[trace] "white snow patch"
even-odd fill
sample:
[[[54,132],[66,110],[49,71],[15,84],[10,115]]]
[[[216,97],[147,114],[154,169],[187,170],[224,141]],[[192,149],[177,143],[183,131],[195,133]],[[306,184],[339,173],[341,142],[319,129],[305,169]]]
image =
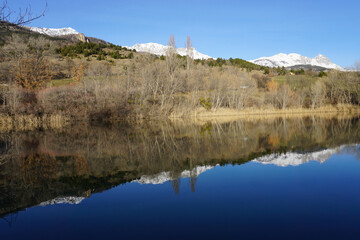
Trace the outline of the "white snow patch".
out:
[[[271,67],[289,67],[297,65],[309,65],[322,67],[330,69],[335,69],[343,71],[345,69],[340,66],[333,63],[326,57],[325,56],[320,54],[314,58],[306,57],[296,53],[287,54],[282,53],[269,57],[262,57],[258,59],[252,60],[249,61],[251,62],[262,66]]]
[[[24,27],[32,31],[37,32],[41,34],[48,35],[54,37],[60,36],[69,35],[79,34],[79,32],[74,29],[69,27],[67,28],[50,28],[32,27]]]
[[[148,43],[136,44],[130,47],[125,47],[129,49],[134,49],[138,52],[145,52],[157,55],[159,56],[163,55],[165,56],[167,51],[168,51],[169,46],[161,45],[163,44],[153,43],[152,42]],[[213,57],[203,54],[199,52],[194,48],[192,48],[190,54],[195,59],[209,59]],[[177,51],[177,53],[182,56],[187,56],[188,52],[186,48],[179,48],[175,50]]]
[[[132,182],[136,182],[142,184],[162,184],[168,181],[177,179],[172,176],[171,172],[161,172],[161,173],[153,175],[145,175],[140,178],[140,179],[132,181]],[[213,166],[198,166],[191,170],[186,170],[181,173],[180,176],[182,178],[196,177],[200,175],[202,173],[213,168]]]
[[[310,153],[301,153],[291,152],[280,154],[272,154],[257,158],[252,161],[257,162],[264,164],[272,164],[278,166],[284,167],[291,166],[298,166],[305,163],[312,161],[317,161],[321,163],[323,163],[329,159],[330,157],[336,153],[340,152],[345,146],[341,146],[336,148],[323,150]]]
[[[40,206],[44,206],[58,204],[76,204],[76,205],[82,202],[85,198],[86,197],[78,197],[72,196],[68,196],[66,197],[58,197],[54,199],[43,202],[38,205]]]

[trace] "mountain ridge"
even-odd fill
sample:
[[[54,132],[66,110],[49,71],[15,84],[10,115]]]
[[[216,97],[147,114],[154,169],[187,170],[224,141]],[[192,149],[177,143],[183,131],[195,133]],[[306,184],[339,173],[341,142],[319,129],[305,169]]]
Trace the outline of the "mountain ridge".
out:
[[[325,56],[321,54],[320,54],[313,58],[308,57],[295,53],[286,54],[284,53],[280,53],[270,57],[263,57],[248,61],[262,66],[271,67],[284,67],[289,68],[293,66],[302,65],[314,66],[321,67],[328,69],[334,69],[343,71],[345,69],[340,66],[333,63]]]
[[[24,27],[32,32],[36,32],[42,34],[53,37],[67,37],[73,35],[84,35],[71,27],[59,28],[54,28],[32,27]],[[150,42],[148,43],[139,43],[134,45],[130,47],[126,46],[125,47],[132,50],[136,50],[138,52],[145,52],[153,54],[160,56],[165,55],[169,47],[158,43]],[[193,47],[191,50],[194,59],[208,59],[213,58],[207,55],[203,54],[199,52]],[[179,55],[183,56],[187,56],[188,52],[186,48],[177,48],[176,50]],[[92,39],[87,37],[86,37],[86,39]],[[85,35],[84,38],[85,39]]]
[[[80,32],[79,32],[74,29],[70,27],[64,28],[49,28],[35,27],[31,27],[25,26],[25,28],[31,31],[36,32],[50,36],[55,37],[69,35],[73,35],[80,34]]]
[[[129,49],[135,50],[138,52],[145,52],[153,54],[160,56],[162,55],[166,55],[166,53],[169,47],[158,43],[150,42],[148,43],[139,43],[132,46],[124,46]],[[191,49],[194,60],[195,59],[208,59],[213,58],[209,56],[199,52],[194,48]],[[177,48],[176,50],[179,55],[183,56],[187,56],[187,49],[185,48]]]
[[[285,67],[289,69],[293,67],[298,69],[298,66],[303,66],[307,69],[311,69],[311,67],[326,69],[334,69],[342,71],[345,71],[346,69],[332,62],[324,55],[320,54],[313,58],[309,57],[303,56],[297,53],[293,53],[287,54],[283,53],[279,53],[270,57],[261,57],[257,59],[247,61],[258,65],[272,68],[281,67]],[[81,41],[86,41],[92,39],[86,37],[81,33],[70,27],[62,28],[53,28],[31,27],[24,27],[28,30],[53,37],[68,37],[74,35],[78,35],[77,38],[80,35],[83,35]],[[158,56],[166,55],[169,46],[163,45],[158,43],[150,42],[148,43],[138,43],[132,46],[125,46],[126,48],[140,52],[144,52],[154,54]],[[205,59],[215,59],[205,54],[198,52],[195,48],[191,48],[191,54],[194,59]],[[177,48],[176,50],[178,55],[184,56],[188,56],[188,49],[184,48]]]

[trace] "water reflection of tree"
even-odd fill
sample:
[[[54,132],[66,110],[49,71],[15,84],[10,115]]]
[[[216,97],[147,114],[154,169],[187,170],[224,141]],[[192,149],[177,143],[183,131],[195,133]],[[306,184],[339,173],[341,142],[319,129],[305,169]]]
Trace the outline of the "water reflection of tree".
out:
[[[35,193],[34,187],[39,191],[53,191],[50,195],[62,192],[76,192],[76,189],[83,191],[96,188],[102,189],[139,178],[144,175],[150,175],[171,171],[171,185],[176,193],[180,192],[181,173],[186,170],[190,171],[189,184],[192,192],[196,190],[197,176],[192,170],[199,166],[222,164],[240,164],[255,158],[272,152],[293,151],[312,151],[324,148],[330,148],[345,144],[356,143],[360,140],[360,124],[358,119],[346,118],[329,118],[307,117],[305,118],[278,118],[262,120],[245,121],[236,121],[224,123],[212,122],[201,125],[197,124],[164,122],[159,124],[149,124],[129,126],[115,125],[108,127],[77,127],[68,129],[36,132],[0,134],[0,140],[5,143],[2,152],[2,156],[7,156],[6,164],[0,165],[0,185],[5,186],[4,193],[12,193],[14,197],[11,201],[16,202],[20,192],[28,191],[30,196]],[[10,202],[10,197],[0,196],[4,202]]]
[[[18,149],[10,145],[6,153],[11,154],[16,152],[20,155],[28,155],[39,151],[51,153],[55,156],[72,156],[76,164],[77,171],[82,171],[89,174],[102,173],[104,167],[133,170],[135,167],[138,171],[150,174],[168,170],[175,172],[180,172],[186,169],[191,170],[194,166],[209,163],[214,159],[213,163],[217,163],[216,159],[233,159],[241,157],[245,157],[254,152],[261,152],[268,149],[274,151],[282,147],[294,146],[300,148],[312,145],[317,146],[323,145],[328,146],[335,145],[342,141],[356,141],[359,130],[358,124],[350,119],[325,119],[315,118],[299,118],[291,119],[281,118],[259,121],[237,121],[223,124],[215,123],[206,123],[206,131],[210,134],[202,134],[203,125],[177,125],[167,122],[160,125],[151,126],[135,126],[127,129],[114,127],[110,129],[105,128],[83,129],[72,129],[62,132],[55,132],[35,133],[31,136],[24,137],[20,135],[14,137]]]
[[[10,228],[12,228],[14,224],[14,222],[15,224],[18,218],[18,214],[17,212],[13,214],[11,214],[8,216],[2,217],[1,219],[7,223]]]
[[[197,180],[197,176],[191,176],[190,180],[191,192],[195,192],[195,189]]]
[[[48,154],[35,153],[25,157],[20,166],[21,174],[23,180],[26,185],[37,183],[45,183],[56,176],[56,165],[57,167],[56,159],[52,156]]]
[[[173,180],[170,180],[170,183],[175,193],[175,194],[179,194],[180,190],[181,179],[179,178],[177,178]]]

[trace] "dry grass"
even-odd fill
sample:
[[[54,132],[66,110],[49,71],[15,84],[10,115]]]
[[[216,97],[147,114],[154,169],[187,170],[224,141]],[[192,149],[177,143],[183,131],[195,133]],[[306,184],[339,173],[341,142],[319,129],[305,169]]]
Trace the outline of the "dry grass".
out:
[[[263,109],[247,108],[243,110],[239,110],[226,108],[220,108],[216,110],[212,110],[208,111],[203,108],[197,108],[196,110],[189,112],[175,112],[170,115],[170,119],[183,118],[189,118],[201,120],[206,120],[217,119],[215,120],[227,119],[226,121],[230,119],[257,119],[283,117],[287,118],[294,117],[316,116],[323,117],[335,117],[341,115],[350,115],[348,116],[360,115],[360,106],[348,105],[342,104],[335,106],[329,105],[313,109],[301,108],[293,108],[281,109],[271,108]]]

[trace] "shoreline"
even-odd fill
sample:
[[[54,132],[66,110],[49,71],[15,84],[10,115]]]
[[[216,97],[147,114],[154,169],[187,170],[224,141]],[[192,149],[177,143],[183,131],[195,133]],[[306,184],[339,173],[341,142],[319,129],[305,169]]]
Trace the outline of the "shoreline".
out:
[[[134,123],[140,123],[146,121],[165,120],[176,121],[190,121],[195,123],[218,122],[229,122],[239,120],[256,120],[280,118],[299,118],[311,116],[325,118],[346,118],[360,116],[360,106],[348,105],[342,105],[332,106],[331,105],[313,109],[301,108],[275,109],[248,109],[240,110],[225,108],[221,108],[214,110],[206,110],[203,108],[198,108],[192,111],[186,116],[183,112],[173,113],[167,117],[135,119]],[[29,131],[41,128],[46,129],[60,129],[77,122],[82,122],[84,124],[85,118],[80,119],[72,118],[59,114],[53,115],[45,115],[40,117],[33,115],[17,115],[13,116],[5,115],[0,115],[0,132],[9,131]],[[114,119],[109,119],[111,124],[121,121]]]
[[[253,117],[258,116],[263,118],[272,117],[282,117],[284,116],[289,117],[297,115],[305,116],[318,115],[325,115],[332,114],[339,115],[337,114],[352,115],[360,115],[360,106],[348,105],[339,105],[335,106],[329,105],[323,107],[311,109],[305,108],[298,108],[276,109],[266,109],[250,108],[242,110],[231,109],[225,108],[220,108],[216,110],[212,110],[208,111],[202,108],[199,108],[193,111],[188,115],[183,115],[182,113],[176,114],[171,114],[169,118],[172,119],[179,119],[181,118],[186,119],[191,118],[195,119],[210,118],[235,117],[243,118],[244,117]]]

